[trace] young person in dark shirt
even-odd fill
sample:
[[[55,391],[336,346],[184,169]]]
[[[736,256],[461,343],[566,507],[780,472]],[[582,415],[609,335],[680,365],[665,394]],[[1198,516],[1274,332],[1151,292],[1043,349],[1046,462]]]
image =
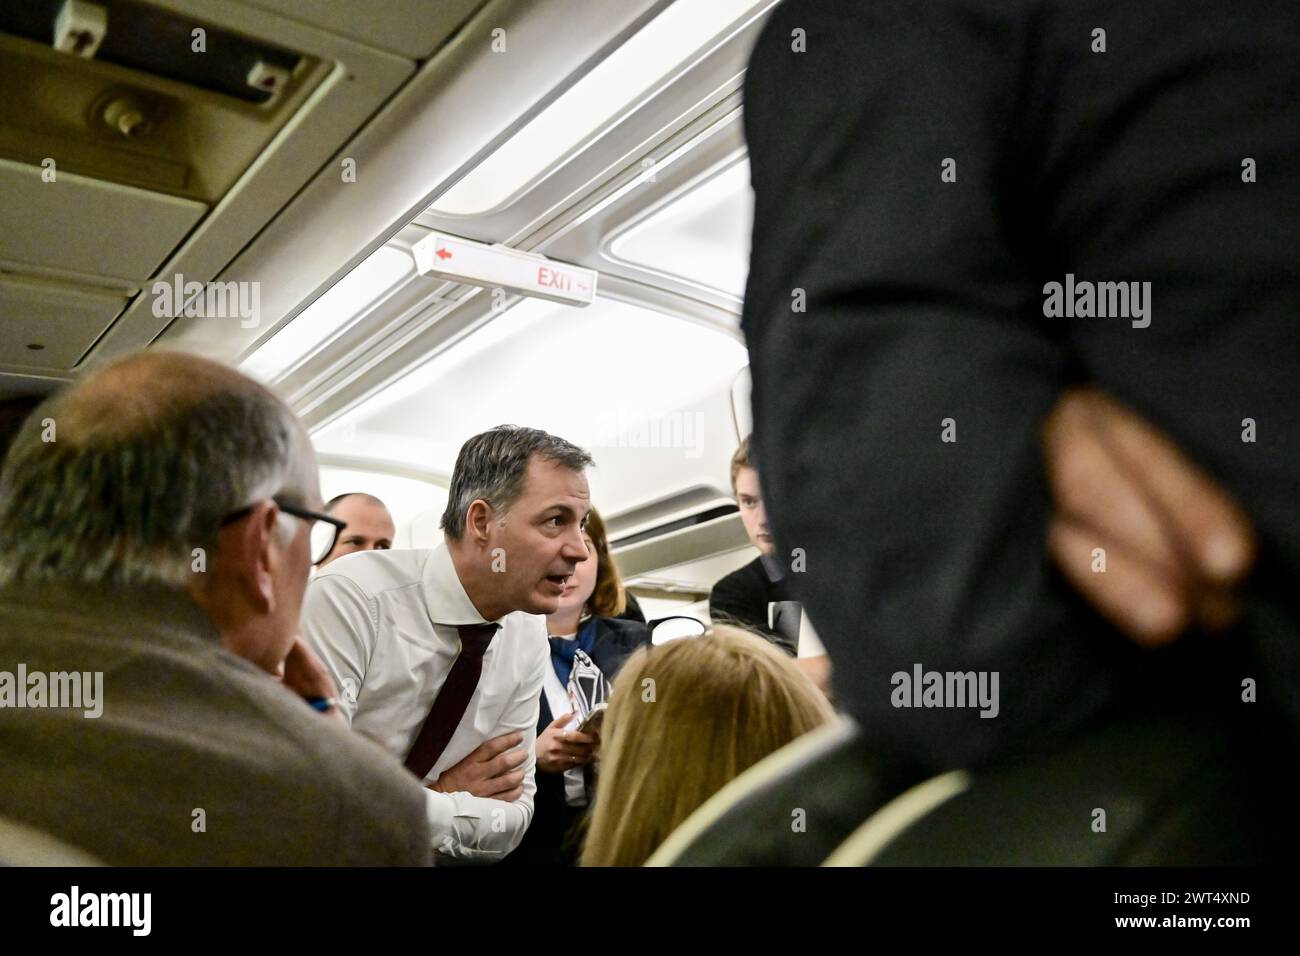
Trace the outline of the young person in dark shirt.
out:
[[[731,480],[743,523],[751,543],[760,553],[758,558],[718,581],[712,589],[708,606],[713,622],[739,625],[756,632],[792,655],[796,653],[795,642],[769,628],[768,610],[771,603],[792,600],[785,567],[775,553],[775,544],[769,528],[756,467],[750,456],[750,439],[746,437],[733,456],[731,464]]]

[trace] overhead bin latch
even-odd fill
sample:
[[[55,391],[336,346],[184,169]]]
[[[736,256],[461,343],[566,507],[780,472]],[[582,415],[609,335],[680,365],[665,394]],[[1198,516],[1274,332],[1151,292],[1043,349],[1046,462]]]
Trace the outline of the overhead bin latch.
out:
[[[94,57],[107,33],[107,10],[102,4],[78,0],[65,0],[55,21],[53,44],[56,49],[87,59]]]
[[[537,254],[520,251],[497,244],[489,244],[436,232],[433,232],[413,245],[412,251],[419,274],[478,286],[489,289],[498,288],[526,296],[579,306],[589,306],[595,298],[598,273],[592,270],[553,260]]]

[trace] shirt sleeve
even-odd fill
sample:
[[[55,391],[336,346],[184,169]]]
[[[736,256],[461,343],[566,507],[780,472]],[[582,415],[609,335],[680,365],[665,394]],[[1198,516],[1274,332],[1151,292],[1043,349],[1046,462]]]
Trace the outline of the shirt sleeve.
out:
[[[501,860],[519,845],[532,819],[536,786],[536,730],[545,668],[549,666],[549,654],[544,632],[519,642],[529,649],[531,659],[498,725],[491,733],[491,738],[518,731],[523,737],[520,746],[525,751],[523,793],[513,802],[478,797],[466,792],[443,793],[426,789],[427,813],[432,828],[435,864],[488,863]]]
[[[367,669],[377,638],[377,630],[371,603],[361,589],[347,577],[337,574],[328,574],[314,577],[307,588],[301,619],[304,635],[312,648],[323,661],[338,689],[341,711],[350,725],[356,712]]]
[[[826,656],[827,652],[809,618],[805,611],[803,616],[799,638],[797,657],[803,659]]]

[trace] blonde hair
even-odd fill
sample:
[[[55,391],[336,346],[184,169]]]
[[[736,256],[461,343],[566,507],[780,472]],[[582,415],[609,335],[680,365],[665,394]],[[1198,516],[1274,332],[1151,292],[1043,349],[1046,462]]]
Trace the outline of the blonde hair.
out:
[[[751,436],[747,435],[741,442],[731,458],[730,467],[730,478],[734,495],[737,491],[737,481],[740,471],[744,468],[755,468],[751,460]]]
[[[788,656],[760,637],[735,627],[717,624],[700,637],[679,639],[665,645],[640,648],[623,666],[616,681],[606,719],[598,787],[582,859],[583,866],[641,866],[682,821],[725,784],[764,757],[829,720],[833,713],[825,697]]]

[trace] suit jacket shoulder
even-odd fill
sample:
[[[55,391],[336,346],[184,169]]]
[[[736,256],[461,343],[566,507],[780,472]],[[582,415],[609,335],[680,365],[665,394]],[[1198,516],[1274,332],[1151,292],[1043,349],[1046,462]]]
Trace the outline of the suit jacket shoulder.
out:
[[[68,711],[51,708],[6,709],[0,716],[0,813],[42,829],[115,865],[418,865],[429,861],[430,839],[423,790],[399,763],[369,741],[316,712],[253,665],[225,651],[200,610],[181,595],[104,596],[80,591],[75,602],[66,597],[0,594],[0,671],[12,671],[19,661],[31,672],[102,675],[102,714],[70,721]]]

